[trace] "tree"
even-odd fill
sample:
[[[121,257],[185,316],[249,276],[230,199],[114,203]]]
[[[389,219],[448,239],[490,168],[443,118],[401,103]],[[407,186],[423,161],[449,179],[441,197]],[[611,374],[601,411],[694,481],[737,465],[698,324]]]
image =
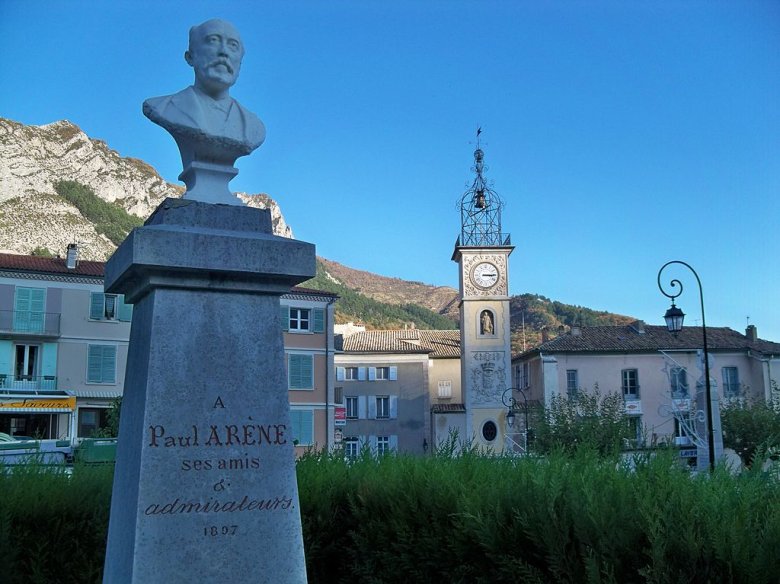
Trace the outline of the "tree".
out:
[[[49,249],[45,247],[37,246],[39,247],[34,248],[30,253],[31,256],[50,258],[54,257],[53,253]]]
[[[119,436],[119,426],[121,410],[122,398],[121,396],[112,400],[111,406],[107,414],[107,425],[92,432],[92,438],[114,438]]]
[[[615,454],[623,448],[626,440],[636,437],[631,434],[628,417],[625,413],[624,403],[621,395],[617,393],[602,395],[596,383],[592,392],[581,391],[572,396],[556,395],[548,407],[544,407],[537,413],[534,431],[534,449],[547,454],[556,449],[571,453],[583,448],[595,450],[603,455]]]
[[[736,399],[724,405],[721,410],[721,416],[724,446],[732,449],[738,454],[745,465],[750,467],[757,451],[767,449],[780,447],[780,398],[778,394],[779,388],[777,383],[772,379],[772,399],[768,401],[761,399]]]

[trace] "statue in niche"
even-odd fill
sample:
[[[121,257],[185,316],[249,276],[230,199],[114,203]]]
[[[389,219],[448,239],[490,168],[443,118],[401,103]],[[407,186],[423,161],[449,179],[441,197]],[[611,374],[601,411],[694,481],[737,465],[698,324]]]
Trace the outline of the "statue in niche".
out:
[[[238,157],[248,155],[260,146],[265,138],[265,127],[261,120],[228,94],[238,77],[245,48],[237,29],[227,21],[212,19],[189,29],[189,49],[184,53],[185,60],[194,70],[194,84],[173,95],[150,98],[143,103],[143,112],[149,119],[169,132],[178,144],[184,169],[180,177],[187,185],[185,197],[212,202],[240,203],[227,189],[227,184],[238,172],[233,166]]]
[[[493,313],[488,310],[483,310],[480,316],[480,335],[494,335],[494,328]]]

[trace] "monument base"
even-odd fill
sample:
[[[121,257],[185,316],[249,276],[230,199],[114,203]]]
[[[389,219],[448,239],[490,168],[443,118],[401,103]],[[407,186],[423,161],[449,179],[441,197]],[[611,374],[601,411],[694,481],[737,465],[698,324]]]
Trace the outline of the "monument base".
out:
[[[106,292],[123,293],[134,306],[103,583],[153,584],[159,582],[306,583],[306,576],[282,333],[279,321],[279,296],[315,273],[314,245],[271,235],[270,213],[263,210],[167,198],[142,228],[134,230],[106,265]]]

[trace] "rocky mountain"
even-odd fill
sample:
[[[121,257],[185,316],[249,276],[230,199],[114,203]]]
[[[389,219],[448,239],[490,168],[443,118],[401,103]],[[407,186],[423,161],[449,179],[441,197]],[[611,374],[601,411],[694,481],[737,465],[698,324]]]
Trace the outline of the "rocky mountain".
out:
[[[29,254],[34,248],[46,248],[55,253],[64,253],[68,243],[78,242],[85,259],[104,260],[114,251],[114,244],[95,229],[93,224],[73,205],[58,194],[54,185],[59,181],[73,181],[89,187],[100,199],[119,206],[131,215],[145,220],[165,197],[181,197],[185,189],[166,181],[148,164],[135,158],[123,157],[101,140],[90,138],[77,126],[66,120],[40,126],[29,126],[0,117],[0,250]],[[266,194],[236,193],[249,206],[271,209],[275,233],[292,238],[292,231],[287,225],[277,204]]]

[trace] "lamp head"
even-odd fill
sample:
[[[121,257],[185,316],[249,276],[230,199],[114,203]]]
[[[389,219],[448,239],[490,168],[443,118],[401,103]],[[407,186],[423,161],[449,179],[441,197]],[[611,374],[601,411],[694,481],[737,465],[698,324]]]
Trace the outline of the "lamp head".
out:
[[[668,331],[676,336],[683,328],[684,314],[682,310],[675,306],[674,301],[672,301],[672,305],[666,312],[664,316]]]

